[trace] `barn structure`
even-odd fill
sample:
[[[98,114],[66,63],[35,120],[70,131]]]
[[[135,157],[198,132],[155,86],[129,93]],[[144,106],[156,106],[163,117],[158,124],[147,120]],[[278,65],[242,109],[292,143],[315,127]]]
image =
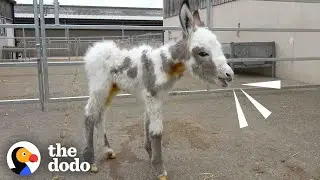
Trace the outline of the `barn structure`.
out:
[[[292,61],[278,62],[274,64],[275,71],[274,75],[279,78],[282,78],[301,81],[308,83],[320,83],[320,74],[318,68],[320,65],[320,61],[294,61],[294,58],[305,57],[320,57],[319,45],[320,39],[319,33],[315,32],[270,32],[220,31],[216,31],[217,38],[225,45],[225,53],[233,57],[258,57],[293,58]],[[246,28],[286,28],[309,29],[316,29],[320,28],[320,4],[318,0],[244,0],[211,0],[211,24],[213,27]],[[177,25],[179,23],[178,10],[181,4],[182,0],[163,0],[164,14],[164,25],[167,26]],[[248,69],[253,72],[271,75],[271,68],[264,62],[253,62],[244,64],[243,63],[241,68]],[[201,18],[206,22],[207,4],[207,0],[189,0],[192,10],[199,9]],[[175,31],[166,31],[164,37],[164,42],[178,38],[181,32]],[[235,51],[230,52],[234,47]]]
[[[163,9],[149,8],[109,7],[95,6],[84,6],[60,5],[58,9],[59,11],[59,23],[62,25],[124,25],[155,26],[163,26]],[[89,44],[97,40],[108,39],[116,40],[120,39],[132,43],[138,43],[147,39],[152,39],[157,44],[163,44],[163,31],[145,30],[105,30],[100,29],[80,30],[51,29],[46,31],[46,36],[48,39],[48,56],[82,56]],[[16,24],[33,24],[34,22],[33,4],[17,4],[14,9],[15,21]],[[15,31],[16,37],[27,37],[27,47],[34,47],[35,40],[29,37],[35,37],[33,29],[16,29]],[[54,11],[54,5],[44,5],[45,20],[46,24],[55,24]],[[16,40],[16,46],[19,47],[25,46],[23,40]],[[26,56],[33,56],[35,55],[30,55],[26,54]]]

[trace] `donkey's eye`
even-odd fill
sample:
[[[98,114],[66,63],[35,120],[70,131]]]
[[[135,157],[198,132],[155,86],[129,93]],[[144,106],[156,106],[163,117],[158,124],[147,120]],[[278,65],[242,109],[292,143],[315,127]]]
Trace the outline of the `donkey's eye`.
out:
[[[209,55],[209,54],[205,52],[201,52],[200,51],[199,56],[204,57]]]

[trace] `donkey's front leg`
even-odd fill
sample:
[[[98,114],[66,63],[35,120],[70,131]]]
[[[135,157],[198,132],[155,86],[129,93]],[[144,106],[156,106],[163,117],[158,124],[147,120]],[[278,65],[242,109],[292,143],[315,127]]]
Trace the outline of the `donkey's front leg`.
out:
[[[101,124],[102,118],[101,120],[101,115],[103,111],[103,106],[105,94],[105,89],[101,89],[103,90],[97,91],[94,94],[90,95],[89,99],[85,108],[85,131],[86,147],[85,147],[83,156],[85,161],[91,164],[90,172],[98,172],[98,169],[96,164],[94,142],[94,133],[95,125],[100,124]]]
[[[161,180],[166,180],[167,178],[167,173],[165,167],[163,163],[162,152],[162,135],[163,131],[162,112],[162,103],[160,99],[150,96],[146,98],[146,114],[148,119],[148,116],[150,121],[149,128],[149,139],[151,143],[151,161],[152,165],[155,169],[158,177]]]

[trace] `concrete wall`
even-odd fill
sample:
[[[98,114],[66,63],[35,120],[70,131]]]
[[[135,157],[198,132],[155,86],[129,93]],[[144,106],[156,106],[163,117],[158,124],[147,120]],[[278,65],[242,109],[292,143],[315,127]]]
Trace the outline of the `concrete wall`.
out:
[[[217,27],[237,27],[239,22],[242,28],[254,28],[269,28],[320,28],[320,3],[305,3],[283,2],[262,1],[242,0],[237,1],[213,7],[212,24]],[[277,57],[320,57],[319,45],[320,39],[320,33],[303,33],[265,32],[240,32],[238,37],[236,32],[216,32],[218,38],[222,43],[237,42],[276,41],[276,47]],[[289,62],[278,62],[276,66],[276,76],[280,78],[303,81],[309,83],[320,84],[320,74],[319,69],[320,65],[320,61],[296,62],[291,61]],[[179,25],[178,16],[164,19],[164,26],[173,25]],[[200,10],[200,15],[205,23],[206,9]],[[172,32],[173,36],[180,35],[180,32]],[[168,31],[165,34],[165,41],[168,41]]]

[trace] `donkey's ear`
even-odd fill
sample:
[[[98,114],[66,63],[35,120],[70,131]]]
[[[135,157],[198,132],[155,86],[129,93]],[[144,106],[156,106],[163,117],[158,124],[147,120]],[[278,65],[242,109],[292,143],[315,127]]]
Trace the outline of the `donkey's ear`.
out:
[[[181,26],[185,35],[187,35],[192,31],[193,25],[193,19],[192,12],[191,12],[189,4],[187,0],[184,0],[180,9],[180,13],[179,15]]]
[[[193,12],[193,22],[194,24],[193,25],[198,27],[202,27],[206,25],[203,23],[205,22],[201,21],[200,15],[198,10],[197,10]]]

